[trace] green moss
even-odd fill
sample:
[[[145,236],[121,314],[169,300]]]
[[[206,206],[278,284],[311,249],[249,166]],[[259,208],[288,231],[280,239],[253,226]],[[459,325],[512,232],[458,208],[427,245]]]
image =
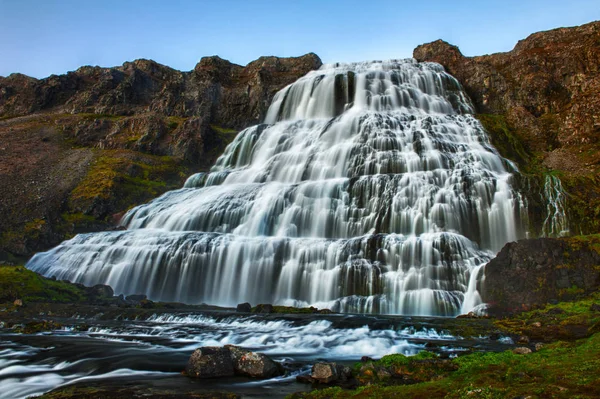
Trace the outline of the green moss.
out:
[[[210,128],[217,133],[222,134],[226,134],[224,135],[231,134],[237,134],[238,131],[234,129],[227,128],[212,124],[211,123]]]
[[[492,143],[502,156],[516,162],[521,170],[531,170],[538,166],[538,159],[526,149],[522,141],[519,137],[517,132],[509,126],[504,115],[486,114],[475,115],[489,134]]]
[[[179,165],[178,161],[171,157],[144,155],[126,150],[107,150],[102,152],[90,169],[86,176],[70,194],[69,203],[68,219],[75,219],[79,222],[90,222],[78,215],[89,216],[104,219],[110,215],[106,215],[106,210],[123,211],[159,195],[168,190],[180,187],[183,177],[187,175],[187,169]]]
[[[17,299],[22,299],[25,303],[30,302],[58,302],[62,303],[75,302],[85,299],[84,290],[73,284],[65,282],[48,279],[41,276],[21,266],[0,266],[0,302],[11,302]]]

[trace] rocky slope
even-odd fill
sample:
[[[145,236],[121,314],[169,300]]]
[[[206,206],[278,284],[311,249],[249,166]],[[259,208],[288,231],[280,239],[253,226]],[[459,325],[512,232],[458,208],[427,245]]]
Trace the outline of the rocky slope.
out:
[[[600,171],[600,21],[580,26],[536,33],[521,41],[510,52],[466,58],[457,47],[441,40],[419,46],[414,51],[414,57],[420,61],[431,61],[440,63],[461,82],[472,99],[482,121],[491,133],[494,144],[505,156],[518,162],[523,172],[540,177],[549,173],[560,177],[569,195],[569,211],[571,218],[571,231],[579,233],[594,233],[600,231],[600,182],[597,176]]]
[[[294,58],[262,57],[243,67],[217,57],[204,57],[191,72],[180,72],[149,60],[136,60],[115,68],[83,67],[74,72],[38,80],[17,73],[0,80],[0,185],[3,189],[0,202],[0,261],[26,257],[56,244],[73,233],[108,228],[129,208],[181,185],[185,177],[192,172],[204,170],[212,164],[238,131],[262,120],[275,93],[322,63],[314,53]]]

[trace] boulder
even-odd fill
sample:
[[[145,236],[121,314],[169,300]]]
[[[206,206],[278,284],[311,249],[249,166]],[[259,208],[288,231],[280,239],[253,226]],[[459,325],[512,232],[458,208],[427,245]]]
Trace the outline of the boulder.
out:
[[[494,259],[489,262],[484,269],[485,279],[479,290],[483,301],[489,304],[488,312],[495,316],[525,310],[554,301],[567,301],[588,295],[600,288],[600,271],[597,267],[600,262],[600,252],[595,249],[600,239],[590,236],[585,240],[575,237],[555,239],[551,238],[528,239],[506,244]],[[558,307],[551,312],[561,312]]]
[[[532,353],[532,350],[526,347],[518,347],[512,350],[513,353],[523,355]]]
[[[338,364],[334,362],[321,362],[313,365],[311,372],[311,378],[315,381],[324,384],[329,384],[333,383],[346,381],[352,377],[351,370],[350,368]]]
[[[283,374],[283,368],[278,364],[264,354],[257,353],[232,345],[227,345],[225,346],[230,352],[235,374],[244,375],[256,378],[270,378]]]
[[[246,302],[247,303],[242,303],[237,305],[236,310],[236,312],[245,313],[250,313],[252,308],[250,303]]]
[[[234,367],[230,350],[228,348],[220,347],[203,347],[195,350],[192,354],[185,369],[185,372],[189,377],[202,378],[229,377],[235,375]]]

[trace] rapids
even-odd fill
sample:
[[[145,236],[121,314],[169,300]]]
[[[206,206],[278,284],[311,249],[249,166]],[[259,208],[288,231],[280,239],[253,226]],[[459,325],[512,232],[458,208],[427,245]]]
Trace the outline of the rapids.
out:
[[[241,131],[209,172],[192,175],[183,187],[129,211],[121,222],[128,230],[79,235],[46,253],[37,254],[26,267],[45,275],[90,285],[101,283],[111,285],[117,294],[144,293],[154,300],[234,306],[241,302],[320,307],[340,312],[451,316],[471,310],[482,302],[477,291],[481,268],[507,242],[524,237],[527,226],[522,219],[524,200],[512,189],[511,180],[516,168],[493,148],[460,84],[439,65],[408,60],[324,65],[275,94],[264,123]],[[553,220],[548,230],[561,228]]]

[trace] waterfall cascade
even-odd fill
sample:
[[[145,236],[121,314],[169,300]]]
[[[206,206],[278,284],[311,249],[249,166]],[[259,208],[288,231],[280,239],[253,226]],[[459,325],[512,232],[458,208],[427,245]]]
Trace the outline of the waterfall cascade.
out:
[[[469,310],[480,302],[476,288],[479,269],[507,242],[524,236],[520,218],[523,205],[509,184],[515,167],[496,153],[480,123],[472,115],[471,106],[459,83],[438,64],[395,61],[324,65],[280,91],[273,100],[264,123],[241,131],[209,173],[191,176],[184,187],[131,210],[121,221],[129,230],[79,235],[46,253],[36,254],[27,267],[45,275],[87,284],[108,283],[119,293],[146,293],[151,299],[231,306],[243,302],[325,307],[338,311],[451,316]]]

